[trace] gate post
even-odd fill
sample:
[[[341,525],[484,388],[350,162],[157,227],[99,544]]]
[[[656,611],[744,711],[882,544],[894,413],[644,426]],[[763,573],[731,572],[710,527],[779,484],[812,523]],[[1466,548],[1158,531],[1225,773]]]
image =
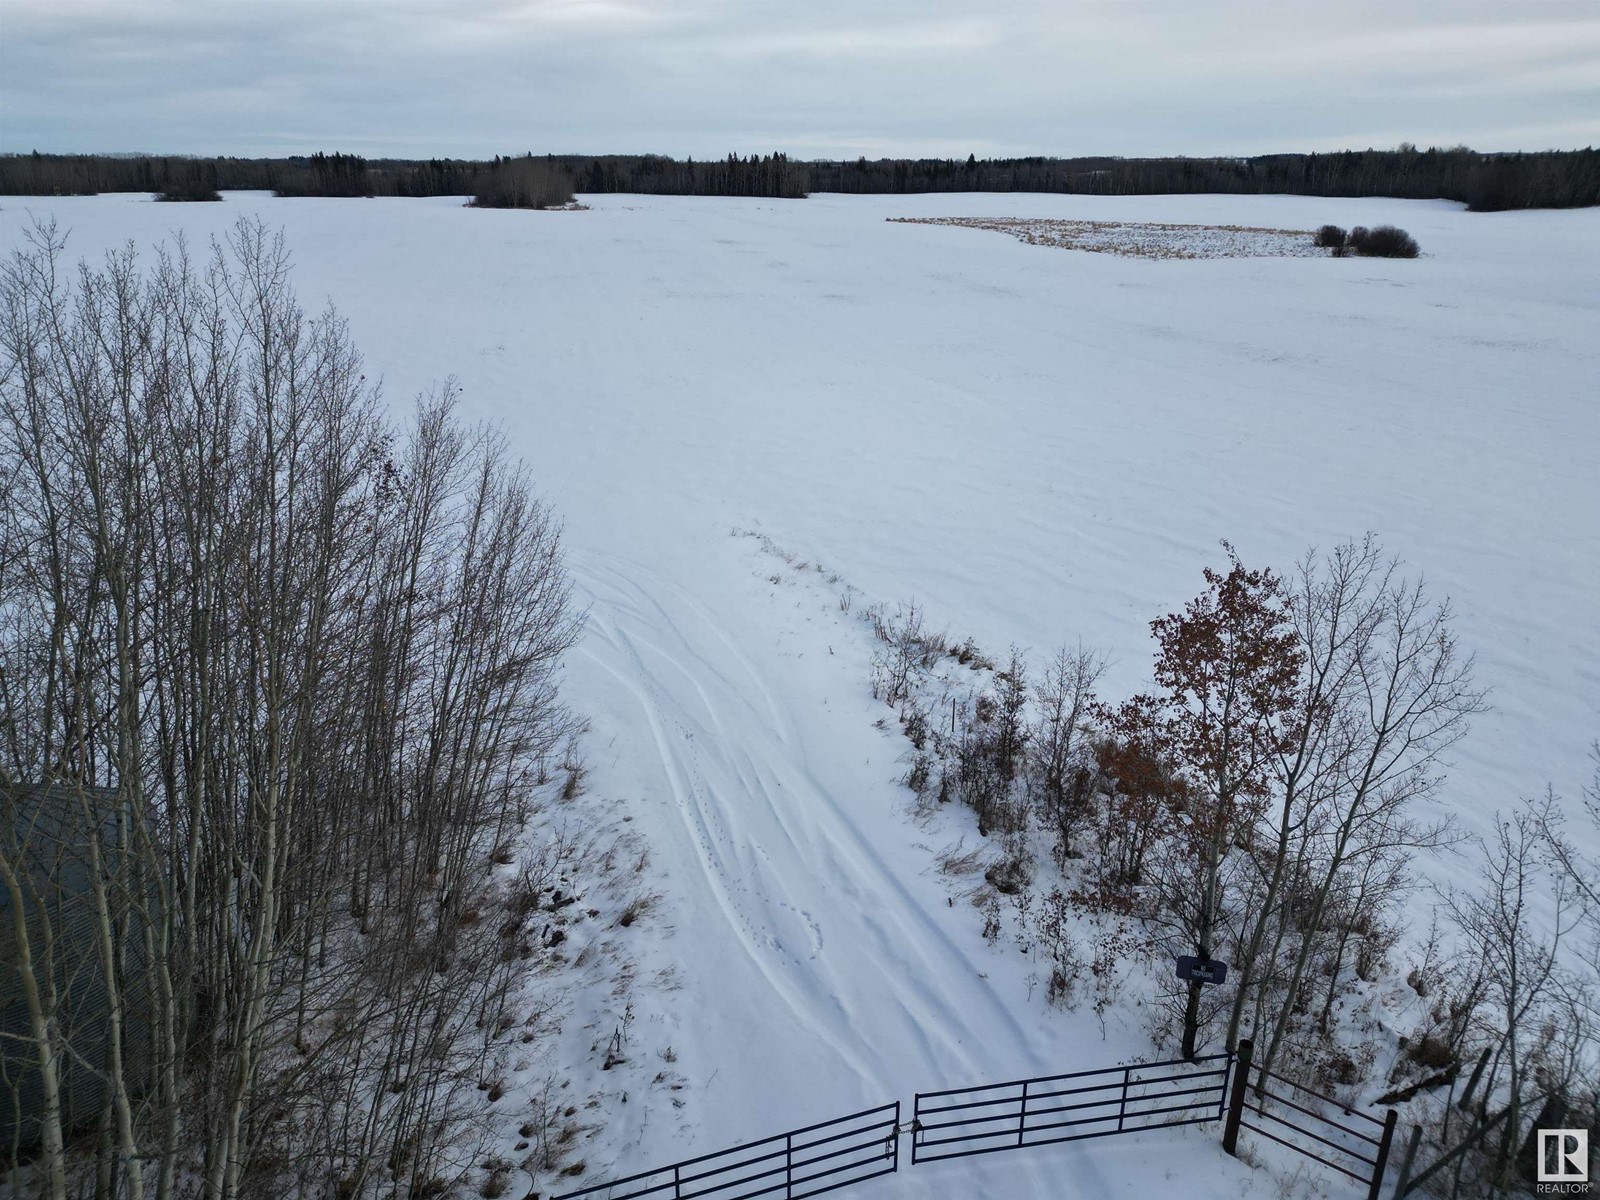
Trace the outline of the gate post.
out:
[[[1381,1188],[1397,1122],[1397,1112],[1391,1107],[1387,1112],[1378,1149],[1371,1183],[1367,1200],[1379,1200]]]
[[[1413,1125],[1406,1149],[1401,1161],[1400,1171],[1393,1195],[1393,1200],[1401,1200],[1408,1192],[1412,1169],[1423,1133],[1421,1125]]]
[[[1240,1039],[1233,1067],[1234,1072],[1222,1140],[1223,1149],[1230,1155],[1237,1156],[1237,1142],[1249,1071],[1253,1057],[1253,1039]]]

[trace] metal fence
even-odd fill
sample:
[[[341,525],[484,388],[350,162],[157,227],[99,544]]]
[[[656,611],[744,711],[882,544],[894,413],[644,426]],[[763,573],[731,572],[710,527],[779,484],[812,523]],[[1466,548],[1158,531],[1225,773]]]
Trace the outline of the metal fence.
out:
[[[915,1095],[911,1160],[915,1163],[1168,1127],[1217,1121],[1224,1115],[1230,1054],[1215,1054],[1192,1060],[1170,1060],[920,1094]]]
[[[1396,1112],[1390,1108],[1382,1119],[1354,1109],[1337,1099],[1258,1066],[1252,1069],[1253,1044],[1242,1040],[1222,1143],[1228,1152],[1236,1153],[1238,1133],[1242,1128],[1295,1151],[1366,1186],[1369,1200],[1378,1200],[1396,1125]]]
[[[899,1101],[649,1171],[555,1196],[553,1200],[694,1200],[709,1196],[717,1200],[753,1200],[758,1197],[800,1200],[898,1171]]]
[[[1392,1108],[1380,1119],[1280,1075],[1252,1065],[1253,1043],[1245,1038],[1236,1052],[1137,1064],[916,1094],[911,1125],[913,1164],[1156,1129],[1222,1121],[1224,1150],[1235,1155],[1241,1130],[1267,1138],[1367,1186],[1368,1200],[1378,1200],[1397,1121]],[[803,1200],[898,1171],[901,1105],[894,1102],[667,1166],[557,1195],[553,1200]]]

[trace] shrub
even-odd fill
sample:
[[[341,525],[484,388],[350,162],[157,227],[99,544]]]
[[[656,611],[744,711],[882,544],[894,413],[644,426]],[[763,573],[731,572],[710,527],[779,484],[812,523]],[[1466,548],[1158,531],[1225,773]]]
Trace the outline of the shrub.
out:
[[[919,752],[911,759],[911,765],[901,782],[921,799],[928,791],[931,783],[931,758],[925,753]]]
[[[540,209],[570,203],[573,199],[571,180],[562,169],[551,163],[529,158],[500,160],[477,178],[472,206],[480,207]]]
[[[1344,249],[1347,239],[1346,231],[1340,226],[1329,224],[1325,224],[1318,229],[1314,237],[1314,244],[1319,247],[1332,249],[1336,251]]]
[[[990,865],[985,871],[984,879],[1001,894],[1014,895],[1021,893],[1031,881],[1032,873],[1031,863],[1025,854],[1013,853]]]
[[[1069,1009],[1073,1007],[1072,1000],[1075,979],[1058,965],[1052,967],[1047,986],[1046,998],[1051,1007]]]
[[[1408,1046],[1407,1053],[1411,1060],[1421,1066],[1436,1069],[1448,1067],[1455,1061],[1455,1055],[1447,1044],[1439,1038],[1429,1034]]]
[[[1362,1067],[1348,1050],[1334,1046],[1316,1062],[1312,1070],[1312,1080],[1323,1090],[1332,1091],[1337,1088],[1357,1085],[1362,1081],[1364,1074]]]
[[[617,919],[617,925],[625,928],[630,927],[641,917],[647,914],[655,905],[659,897],[652,894],[641,894],[631,900]]]
[[[1383,225],[1369,231],[1360,230],[1363,236],[1358,244],[1355,238],[1356,231],[1352,231],[1350,243],[1362,256],[1393,258],[1416,258],[1420,252],[1418,244],[1406,231],[1390,225]]]

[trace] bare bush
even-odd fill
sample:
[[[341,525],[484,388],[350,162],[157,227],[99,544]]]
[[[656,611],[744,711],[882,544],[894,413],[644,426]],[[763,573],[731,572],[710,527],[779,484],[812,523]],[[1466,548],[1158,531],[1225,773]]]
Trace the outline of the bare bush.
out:
[[[1062,865],[1075,854],[1074,839],[1091,818],[1092,791],[1095,779],[1089,742],[1090,718],[1095,702],[1094,689],[1105,670],[1105,658],[1079,644],[1075,649],[1059,648],[1034,691],[1036,717],[1029,737],[1027,771],[1028,793],[1042,824],[1054,834],[1057,862]]]
[[[1013,896],[1022,894],[1032,881],[1032,862],[1025,853],[1014,851],[1006,854],[987,868],[984,873],[984,880],[999,893]]]
[[[1406,231],[1390,225],[1384,225],[1368,230],[1360,226],[1350,232],[1349,247],[1360,255],[1368,257],[1404,258],[1410,259],[1418,257],[1420,250],[1417,242]]]
[[[868,614],[880,644],[875,647],[872,663],[873,694],[890,706],[900,708],[905,715],[919,679],[945,651],[944,635],[925,629],[923,612],[914,599],[899,606],[891,616],[880,606],[875,606]]]

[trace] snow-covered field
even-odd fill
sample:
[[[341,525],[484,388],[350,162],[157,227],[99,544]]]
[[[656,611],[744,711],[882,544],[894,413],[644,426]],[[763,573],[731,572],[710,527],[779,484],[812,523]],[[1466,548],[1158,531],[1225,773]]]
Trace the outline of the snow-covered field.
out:
[[[1600,715],[1600,211],[1467,214],[1454,204],[1275,197],[817,196],[803,202],[595,196],[582,212],[472,211],[451,200],[285,200],[234,194],[223,204],[166,205],[131,196],[3,201],[0,245],[18,246],[30,211],[69,228],[75,256],[183,231],[197,244],[249,212],[287,230],[305,303],[335,302],[394,403],[453,373],[468,411],[503,424],[566,519],[570,562],[590,614],[589,634],[570,665],[570,699],[591,718],[591,792],[615,801],[649,842],[664,901],[639,927],[640,979],[675,965],[677,990],[640,987],[630,1037],[644,1062],[672,1047],[683,1090],[651,1086],[612,1098],[610,1125],[580,1150],[592,1177],[633,1171],[934,1088],[1106,1065],[1148,1052],[1138,1011],[1049,1013],[1014,947],[985,945],[970,908],[950,907],[930,855],[949,838],[905,819],[900,740],[867,693],[868,633],[835,602],[846,580],[867,602],[918,598],[934,623],[1000,652],[1084,640],[1114,660],[1102,691],[1117,698],[1146,682],[1149,620],[1196,594],[1225,537],[1248,563],[1287,567],[1308,547],[1373,531],[1453,602],[1493,706],[1457,749],[1445,801],[1471,830],[1547,783],[1576,796]],[[1143,1135],[914,1168],[861,1188],[863,1196],[978,1198],[1273,1194],[1274,1183],[1219,1154],[1212,1130]],[[886,216],[990,216],[1283,228],[1398,223],[1423,244],[1418,261],[1306,258],[1161,261],[1044,249],[980,230],[886,222]],[[753,530],[842,580],[803,585],[734,528]]]

